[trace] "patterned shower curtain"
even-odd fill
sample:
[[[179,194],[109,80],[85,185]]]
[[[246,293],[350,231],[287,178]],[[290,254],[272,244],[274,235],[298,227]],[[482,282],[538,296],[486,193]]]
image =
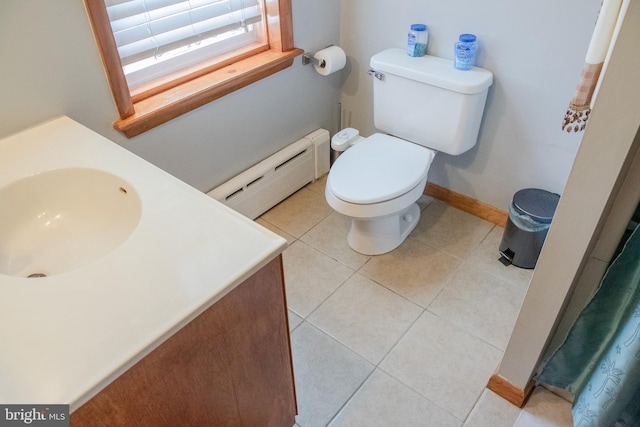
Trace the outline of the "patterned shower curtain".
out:
[[[596,293],[573,325],[564,342],[556,351],[537,378],[538,382],[566,389],[575,396],[572,411],[575,427],[640,426],[640,226],[637,226],[621,252],[608,269]]]

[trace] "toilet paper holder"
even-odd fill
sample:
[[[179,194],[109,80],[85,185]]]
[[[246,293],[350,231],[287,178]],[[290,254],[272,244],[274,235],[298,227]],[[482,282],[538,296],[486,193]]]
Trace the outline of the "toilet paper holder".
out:
[[[313,64],[322,68],[325,68],[326,64],[327,63],[323,60],[319,60],[313,56],[316,54],[308,53],[308,52],[303,54],[302,59],[302,64],[305,65],[309,64]],[[329,47],[334,46],[332,43],[324,48],[325,49]]]
[[[324,60],[319,60],[312,55],[314,54],[308,53],[304,53],[302,57],[302,65],[306,65],[311,63],[318,66],[325,69],[326,63]]]

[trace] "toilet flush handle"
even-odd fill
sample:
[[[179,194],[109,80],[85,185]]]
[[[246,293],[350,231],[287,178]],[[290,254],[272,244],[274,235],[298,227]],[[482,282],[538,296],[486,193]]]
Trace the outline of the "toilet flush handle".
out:
[[[384,74],[380,72],[376,71],[372,69],[369,69],[367,73],[372,76],[380,80],[384,80]]]

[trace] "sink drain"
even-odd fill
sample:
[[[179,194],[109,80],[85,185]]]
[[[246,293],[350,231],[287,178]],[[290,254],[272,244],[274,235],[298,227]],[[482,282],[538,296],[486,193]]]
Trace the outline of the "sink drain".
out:
[[[34,273],[29,275],[28,274],[27,278],[35,278],[46,277],[46,274],[42,273]]]

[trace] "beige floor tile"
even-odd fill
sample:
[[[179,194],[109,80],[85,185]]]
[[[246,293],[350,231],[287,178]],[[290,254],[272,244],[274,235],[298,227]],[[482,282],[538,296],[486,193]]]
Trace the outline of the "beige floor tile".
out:
[[[407,239],[396,249],[386,254],[374,257],[358,271],[362,274],[421,306],[426,308],[453,276],[454,272],[461,266],[461,261],[426,244],[412,239]]]
[[[515,427],[569,427],[573,426],[573,422],[570,403],[541,387],[536,387],[516,422]]]
[[[289,246],[295,242],[296,238],[282,230],[265,220],[261,216],[255,220],[257,223],[273,232],[286,239]]]
[[[323,196],[307,188],[303,188],[273,208],[262,215],[262,219],[297,238],[301,236],[327,216],[332,212],[331,208],[326,202]]]
[[[433,246],[459,258],[464,259],[473,251],[493,227],[494,224],[452,207],[441,201],[435,200],[424,210],[420,221],[409,237],[413,238]]]
[[[291,335],[295,383],[299,415],[296,418],[296,422],[302,427],[325,426],[355,392],[375,368],[371,364],[311,325],[305,321]]]
[[[521,411],[519,408],[487,389],[485,389],[482,394],[479,400],[464,424],[464,427],[513,427]]]
[[[417,202],[420,207],[421,211],[423,211],[429,204],[435,200],[433,197],[426,195],[422,195]]]
[[[509,339],[523,300],[525,295],[525,290],[516,286],[509,285],[497,277],[465,264],[455,275],[450,282],[430,305],[427,309],[442,318],[453,323],[466,331],[486,341],[502,350],[506,348]]]
[[[426,311],[383,361],[380,365],[381,369],[418,392],[460,420],[465,419],[482,393],[488,380],[496,368],[502,356],[502,352],[489,344],[438,317]]]
[[[292,331],[303,322],[303,319],[294,312],[290,310],[288,310],[288,317],[289,329],[290,333]]]
[[[312,323],[339,341],[374,364],[378,363],[383,358],[421,314],[423,309],[380,285],[356,273],[350,278],[315,311],[309,316],[308,321]]]
[[[285,250],[283,257],[287,303],[290,309],[300,316],[305,318],[352,275],[354,271],[301,241],[297,241]]]
[[[320,250],[331,257],[356,270],[366,263],[371,257],[359,253],[351,249],[347,241],[347,236],[350,225],[350,219],[336,212],[333,212],[307,233],[301,237],[301,240]]]
[[[440,427],[459,427],[462,423],[451,415],[414,391],[377,369],[329,426],[332,427],[388,427],[392,426],[415,427],[435,426]]]
[[[320,178],[308,184],[307,183],[306,189],[307,188],[312,191],[323,196],[324,197],[327,178],[328,174],[325,174]]]
[[[518,427],[546,426],[561,427],[570,426],[570,404],[551,395],[536,391],[523,413],[484,388],[499,362],[512,324],[533,271],[502,266],[498,259],[498,248],[503,229],[425,196],[418,201],[423,213],[419,225],[399,248],[382,256],[367,257],[352,251],[346,242],[349,220],[331,209],[324,199],[325,175],[260,217],[257,222],[286,238],[290,246],[283,255],[296,385],[300,412],[296,426],[325,426],[335,417],[331,426],[460,426],[465,418],[467,427],[505,427],[517,422]],[[370,374],[381,357],[380,370]]]
[[[467,262],[483,270],[500,277],[507,282],[518,286],[524,289],[527,289],[533,273],[533,269],[524,269],[512,265],[504,266],[498,259],[500,258],[499,247],[504,230],[502,227],[495,226],[487,236],[467,259]]]

